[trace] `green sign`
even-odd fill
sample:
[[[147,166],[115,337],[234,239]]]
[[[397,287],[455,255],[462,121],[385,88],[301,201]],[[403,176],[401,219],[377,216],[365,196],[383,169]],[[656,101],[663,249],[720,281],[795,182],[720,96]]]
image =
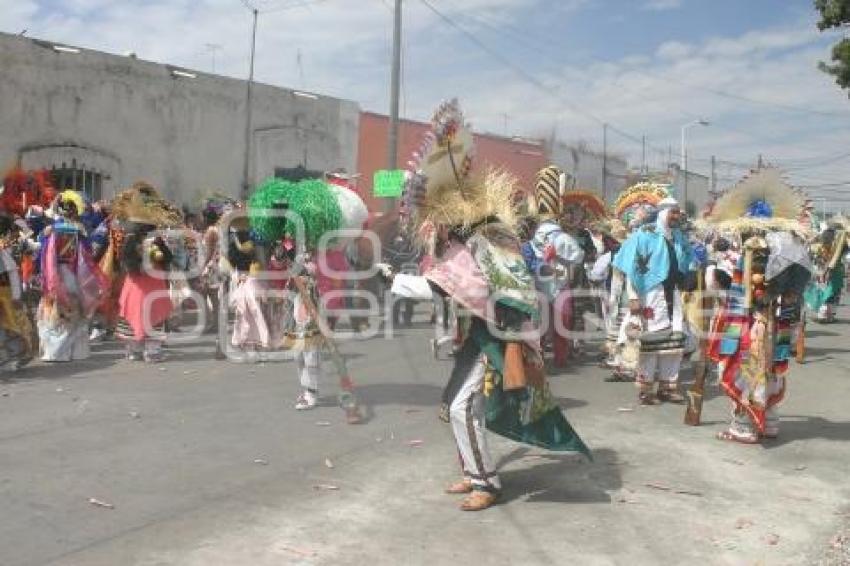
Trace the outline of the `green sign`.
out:
[[[375,197],[396,198],[402,196],[404,187],[405,177],[403,170],[379,170],[374,173],[373,184],[373,193]]]

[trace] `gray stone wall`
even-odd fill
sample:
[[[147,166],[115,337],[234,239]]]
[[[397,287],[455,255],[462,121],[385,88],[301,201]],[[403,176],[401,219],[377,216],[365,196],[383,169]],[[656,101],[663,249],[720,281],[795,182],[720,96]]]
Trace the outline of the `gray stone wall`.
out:
[[[103,175],[103,197],[107,198],[137,180],[148,180],[177,202],[194,205],[204,192],[215,189],[238,196],[242,182],[246,110],[246,82],[194,71],[195,78],[174,76],[171,66],[81,49],[76,53],[57,53],[50,43],[0,33],[0,168],[19,162],[26,168],[77,166]],[[253,148],[250,170],[252,182],[258,182],[279,168],[301,167],[320,172],[340,167],[355,171],[359,112],[357,103],[321,96],[302,97],[294,91],[257,83],[253,99]]]

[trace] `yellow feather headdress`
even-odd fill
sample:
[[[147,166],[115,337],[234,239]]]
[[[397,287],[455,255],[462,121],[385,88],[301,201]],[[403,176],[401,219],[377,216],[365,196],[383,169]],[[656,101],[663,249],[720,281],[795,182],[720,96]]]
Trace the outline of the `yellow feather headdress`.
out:
[[[720,231],[736,233],[758,231],[793,231],[801,234],[805,233],[805,228],[799,220],[805,205],[805,200],[802,194],[786,183],[782,178],[781,171],[775,168],[767,168],[756,171],[745,177],[717,200],[705,221]]]

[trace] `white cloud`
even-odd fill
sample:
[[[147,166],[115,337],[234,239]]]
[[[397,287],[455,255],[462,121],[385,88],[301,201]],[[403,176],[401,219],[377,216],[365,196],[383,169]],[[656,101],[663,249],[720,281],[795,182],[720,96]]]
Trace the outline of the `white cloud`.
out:
[[[679,9],[682,6],[683,0],[649,0],[643,4],[642,9],[653,11],[663,11]]]
[[[699,116],[707,116],[714,125],[691,132],[690,149],[699,170],[706,172],[709,155],[736,162],[754,162],[759,152],[773,162],[799,163],[838,153],[847,145],[850,111],[847,94],[816,68],[817,60],[828,59],[829,41],[818,35],[811,21],[698,42],[660,41],[653,54],[630,54],[615,61],[566,66],[554,55],[539,78],[549,87],[544,91],[500,64],[416,2],[406,3],[403,105],[407,117],[425,120],[440,100],[458,95],[477,129],[503,133],[506,113],[510,133],[548,136],[554,127],[565,139],[584,139],[598,146],[603,129],[588,113],[638,137],[648,135],[650,164],[661,165],[669,145],[677,154],[680,124]],[[212,57],[205,47],[209,42],[223,45],[216,62],[218,73],[242,78],[247,76],[251,15],[238,0],[152,0],[143,4],[129,1],[73,0],[65,4],[65,12],[38,11],[38,2],[19,0],[0,13],[0,29],[16,32],[29,27],[29,35],[117,53],[134,51],[142,58],[209,71]],[[305,7],[260,15],[256,76],[260,81],[306,89],[355,100],[369,110],[383,111],[388,106],[391,17],[389,2],[332,0]],[[516,23],[518,14],[533,7],[538,0],[464,0],[461,10],[470,13],[487,13],[488,21]],[[850,164],[839,162],[822,167],[797,171],[795,179],[850,180]],[[639,160],[641,145],[610,131],[609,147]],[[787,105],[836,112],[840,117],[783,110],[773,105]],[[511,52],[512,41],[507,37],[497,50],[520,66],[520,55]],[[758,104],[712,94],[713,89],[774,104]],[[578,10],[589,0],[573,0],[559,4],[559,9]],[[430,0],[441,9],[451,5],[447,0]],[[302,53],[303,81],[295,58]],[[731,176],[741,172],[730,168],[721,172]],[[472,19],[464,27],[475,30]]]

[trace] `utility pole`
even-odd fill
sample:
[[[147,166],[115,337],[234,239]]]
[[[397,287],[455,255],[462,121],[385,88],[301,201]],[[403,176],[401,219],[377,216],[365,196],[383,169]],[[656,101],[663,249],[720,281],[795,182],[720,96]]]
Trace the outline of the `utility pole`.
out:
[[[398,169],[398,142],[399,120],[400,77],[401,57],[402,0],[395,0],[393,38],[393,55],[391,77],[390,120],[388,138],[387,161],[387,169],[392,170]],[[385,212],[390,212],[396,207],[395,199],[387,198],[385,204]]]
[[[257,26],[259,13],[257,8],[252,8],[253,23],[252,28],[252,37],[250,57],[249,77],[247,82],[246,103],[246,113],[243,170],[242,193],[242,199],[247,199],[251,188],[250,169],[252,133],[253,89]]]
[[[211,52],[212,62],[212,68],[211,72],[215,74],[216,66],[216,52],[222,50],[223,48],[222,44],[210,43],[206,43],[205,46],[207,50]]]
[[[608,124],[603,122],[603,143],[602,176],[602,193],[603,201],[607,204],[608,200],[607,195],[607,134]]]
[[[763,169],[764,165],[763,162],[763,158],[762,154],[759,154],[758,157],[757,165],[757,169],[759,170]]]
[[[646,154],[646,137],[644,134],[642,137],[642,155],[641,174],[645,176],[647,172]]]
[[[672,159],[672,144],[669,144],[668,146],[667,167],[667,171],[669,175],[671,171]]]

